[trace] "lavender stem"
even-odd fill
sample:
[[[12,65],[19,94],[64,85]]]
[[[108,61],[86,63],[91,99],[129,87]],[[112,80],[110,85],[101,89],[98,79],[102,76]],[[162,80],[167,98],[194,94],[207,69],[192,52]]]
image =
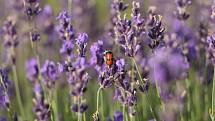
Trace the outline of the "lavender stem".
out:
[[[19,88],[17,74],[16,67],[14,64],[12,67],[14,79],[16,93],[18,104],[22,118],[26,117],[25,116],[24,113],[25,115],[23,107],[21,100],[20,92]]]
[[[213,83],[212,96],[212,104],[210,113],[211,119],[213,121],[214,121],[215,117],[214,114],[215,116],[215,111],[214,106],[215,106],[214,102],[215,90],[215,71],[214,69],[214,74]]]
[[[96,110],[97,108],[96,112],[99,112],[99,97],[100,91],[101,91],[103,87],[101,85],[97,92],[97,106]]]
[[[71,15],[72,7],[72,0],[68,0],[68,4],[67,8],[68,6],[68,11],[69,15]]]
[[[78,95],[78,112],[77,113],[78,117],[78,121],[80,121],[80,98],[79,100],[80,97]]]
[[[131,58],[135,65],[137,71],[140,79],[143,84],[145,84],[145,82],[144,82],[139,70],[138,66],[134,57]]]

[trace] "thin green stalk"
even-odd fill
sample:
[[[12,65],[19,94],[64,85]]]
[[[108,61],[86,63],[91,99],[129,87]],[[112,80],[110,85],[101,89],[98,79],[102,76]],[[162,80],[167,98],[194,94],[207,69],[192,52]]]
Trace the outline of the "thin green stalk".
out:
[[[125,121],[128,121],[128,115],[129,114],[125,113],[125,117],[126,117]]]
[[[17,100],[20,111],[22,118],[26,117],[25,116],[25,115],[23,107],[21,100],[20,89],[19,88],[17,75],[16,66],[14,65],[13,64],[12,68],[14,79],[15,88]]]
[[[50,89],[52,90],[49,90],[48,101],[50,106],[51,112],[51,121],[53,121],[57,120],[56,115],[57,117],[57,110],[56,101],[57,103],[56,99],[57,101],[56,96],[57,90],[56,92],[57,88],[56,85],[54,90]],[[54,96],[53,94],[54,91]]]
[[[59,120],[58,119],[58,86],[56,84],[55,89],[55,98],[53,102],[54,102],[54,109],[55,121]]]
[[[139,70],[138,66],[134,57],[132,58],[131,58],[135,65],[137,71],[140,79],[143,84],[145,84],[145,83]]]
[[[184,120],[182,112],[180,112],[180,115],[181,121],[185,121]]]
[[[123,117],[125,117],[125,105],[123,105]]]
[[[190,84],[188,79],[186,79],[186,86],[188,91],[187,96],[187,101],[188,99],[187,104],[187,112],[190,112],[191,106],[190,107],[191,103],[190,89]],[[187,119],[190,120],[191,117],[188,115]]]
[[[84,111],[83,116],[84,121],[86,121],[86,113]]]
[[[157,95],[161,104],[162,111],[163,110],[165,110],[164,104],[162,100],[161,99],[159,87],[156,79],[155,82]]]
[[[161,107],[163,111],[165,111],[165,107],[163,101],[161,100],[160,91],[157,80],[155,79],[155,86],[156,86],[157,95],[161,104]],[[155,55],[155,51],[153,51],[154,56]],[[155,74],[155,72],[154,73]],[[154,66],[154,65],[153,65]],[[155,68],[155,67],[154,67]],[[154,71],[154,70],[153,70]]]
[[[80,98],[79,100],[80,97],[78,95],[78,112],[77,113],[78,117],[78,121],[80,121],[80,111],[79,113],[80,109]]]
[[[101,112],[102,116],[100,116],[104,119],[105,119],[104,116],[105,116],[104,113],[104,105],[103,98],[104,100],[103,94],[103,92],[100,97],[101,99],[100,98],[101,102]]]
[[[72,9],[72,0],[68,0],[68,7],[67,5],[68,9],[68,13],[71,15]]]
[[[97,92],[97,105],[96,112],[99,112],[99,97],[100,91],[101,91],[103,87],[101,85]]]
[[[187,111],[190,112],[190,93],[189,88],[190,90],[189,84],[190,86],[189,81],[190,80],[186,79],[186,85],[188,92],[187,99],[188,97],[187,101],[188,100],[187,104],[188,102],[187,107]]]
[[[214,108],[215,107],[215,104],[214,104],[215,103],[214,101],[215,101],[215,99],[214,99],[215,97],[214,96],[215,96],[215,70],[214,70],[214,77],[213,77],[213,88],[212,88],[212,106],[211,106],[210,117],[211,117],[211,119],[213,121],[215,120],[215,109]],[[214,68],[215,69],[215,68]]]
[[[154,121],[157,121],[155,114],[150,104],[150,110],[152,114],[154,119],[156,120]]]

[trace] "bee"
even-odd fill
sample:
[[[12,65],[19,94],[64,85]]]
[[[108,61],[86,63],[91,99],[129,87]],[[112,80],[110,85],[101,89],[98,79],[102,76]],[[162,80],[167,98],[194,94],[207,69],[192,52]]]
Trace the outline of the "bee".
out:
[[[104,54],[104,60],[106,64],[106,65],[110,66],[114,64],[113,63],[114,60],[112,51],[108,50],[109,51],[105,51]]]

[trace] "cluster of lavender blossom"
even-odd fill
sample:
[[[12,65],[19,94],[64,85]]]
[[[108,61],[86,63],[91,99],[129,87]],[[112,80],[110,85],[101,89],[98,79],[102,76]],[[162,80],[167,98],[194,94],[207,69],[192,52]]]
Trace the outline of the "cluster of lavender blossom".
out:
[[[66,95],[69,99],[70,113],[75,112],[78,121],[85,120],[86,116],[90,107],[86,93],[89,89],[88,83],[97,83],[96,89],[98,86],[96,101],[96,111],[91,115],[94,121],[104,120],[100,106],[103,93],[109,89],[113,89],[113,100],[119,102],[123,111],[115,111],[113,117],[114,121],[119,121],[128,120],[128,115],[131,120],[139,115],[138,108],[138,104],[144,95],[148,98],[150,89],[157,93],[158,99],[163,110],[160,110],[160,120],[170,121],[177,120],[181,111],[186,107],[182,106],[189,97],[187,90],[190,89],[189,85],[179,93],[172,89],[172,85],[188,80],[189,72],[197,63],[201,66],[200,62],[195,60],[201,60],[201,54],[203,53],[206,65],[214,65],[215,61],[215,33],[210,35],[208,27],[204,24],[200,23],[197,34],[193,33],[190,28],[185,25],[190,16],[189,12],[187,12],[187,8],[192,5],[191,0],[176,0],[176,10],[173,12],[174,16],[174,23],[173,30],[169,31],[163,20],[163,16],[157,11],[155,7],[149,7],[148,12],[144,16],[140,2],[132,1],[131,7],[122,0],[113,0],[110,4],[110,21],[108,28],[108,32],[104,32],[103,39],[91,43],[91,38],[87,33],[91,34],[94,32],[78,32],[73,24],[76,19],[65,10],[59,13],[56,19],[57,25],[55,25],[52,8],[49,5],[41,9],[39,0],[22,0],[25,17],[29,24],[27,33],[29,32],[27,39],[31,46],[31,58],[26,61],[26,75],[32,88],[33,96],[33,114],[36,121],[62,120],[62,114],[56,110],[57,105],[53,93],[57,93],[59,87],[65,82],[70,91]],[[5,59],[0,68],[0,108],[7,109],[10,119],[12,114],[13,120],[23,120],[26,118],[23,110],[24,104],[20,95],[20,91],[21,83],[17,75],[17,58],[16,51],[19,47],[20,41],[19,33],[17,33],[16,18],[8,17],[3,26],[1,33],[3,36],[3,45],[5,53],[4,57]],[[46,45],[52,46],[59,42],[61,46],[58,52],[61,60],[41,59],[42,54],[39,50],[39,44],[44,37],[47,36],[47,41]],[[9,93],[15,87],[17,101],[20,112],[15,110],[10,104],[13,94]],[[212,108],[210,112],[211,117],[214,118],[213,114],[214,110],[213,105],[214,103],[212,98]],[[13,83],[9,78],[10,71],[13,76]],[[111,53],[110,59],[106,59],[107,52]],[[169,106],[176,103],[181,105],[174,107]],[[44,26],[36,24],[43,21]],[[81,24],[76,28],[82,30],[89,30],[89,28],[84,29],[78,28]],[[130,16],[126,13],[131,10]],[[57,38],[61,41],[52,41]],[[150,105],[150,109],[153,115],[153,110]],[[111,65],[106,62],[111,60]],[[155,115],[152,120],[157,120]],[[82,4],[75,1],[77,5]],[[111,118],[107,120],[111,121]]]

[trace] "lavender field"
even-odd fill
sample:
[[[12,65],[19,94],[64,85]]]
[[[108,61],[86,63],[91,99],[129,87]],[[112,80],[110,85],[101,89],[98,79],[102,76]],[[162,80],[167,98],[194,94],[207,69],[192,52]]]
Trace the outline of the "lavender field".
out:
[[[214,69],[215,61],[215,0],[0,0],[0,121],[215,121],[215,73]]]

